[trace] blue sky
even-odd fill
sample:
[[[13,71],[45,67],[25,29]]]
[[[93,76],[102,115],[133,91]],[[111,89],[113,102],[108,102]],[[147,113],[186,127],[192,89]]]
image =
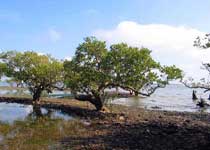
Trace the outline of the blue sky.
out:
[[[72,56],[77,46],[82,40],[84,37],[93,35],[96,31],[101,29],[106,30],[113,30],[118,26],[120,22],[127,21],[131,21],[136,23],[145,25],[150,24],[163,24],[171,26],[185,26],[197,29],[197,30],[206,32],[210,31],[210,14],[209,10],[210,2],[209,0],[132,0],[56,0],[36,0],[32,1],[26,0],[2,0],[0,7],[0,50],[33,50],[44,53],[49,53],[60,59],[65,57]]]

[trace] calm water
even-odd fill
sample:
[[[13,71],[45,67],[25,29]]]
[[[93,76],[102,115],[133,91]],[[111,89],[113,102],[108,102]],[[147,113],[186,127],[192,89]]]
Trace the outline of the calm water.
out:
[[[145,97],[147,98],[142,97],[122,98],[113,101],[113,103],[126,105],[129,106],[140,107],[150,109],[156,109],[172,111],[183,111],[192,112],[203,111],[210,112],[210,106],[209,108],[201,109],[200,108],[196,106],[196,102],[192,100],[192,89],[187,88],[183,85],[168,85],[167,87],[162,89],[158,89],[151,97]],[[201,98],[205,98],[207,102],[210,102],[210,101],[207,100],[208,98],[209,93],[203,93],[203,90],[199,89],[196,89],[198,98],[203,97]]]
[[[13,123],[16,120],[23,120],[29,117],[35,118],[43,116],[47,116],[51,118],[61,118],[65,120],[69,120],[73,118],[67,114],[64,113],[58,110],[42,108],[38,107],[34,107],[31,105],[26,105],[14,103],[0,103],[0,121],[3,122]]]
[[[183,111],[192,112],[203,111],[210,112],[210,106],[209,108],[201,109],[200,108],[196,106],[196,102],[192,100],[192,89],[187,88],[183,85],[168,85],[167,87],[162,89],[158,89],[151,97],[145,97],[147,98],[142,97],[122,98],[113,100],[115,101],[112,102],[116,104],[121,104],[129,106],[146,108],[149,109],[156,109],[172,111]],[[15,104],[0,104],[0,118],[2,118],[4,112],[8,112],[5,114],[11,114],[15,113],[21,117],[21,116],[25,116],[32,110],[31,106],[23,106],[19,107],[13,106]],[[0,90],[0,96],[3,95],[20,95],[29,94],[28,92],[20,89],[21,90]],[[58,92],[54,92],[51,96],[60,98],[71,95],[67,92],[62,92],[56,91]],[[196,89],[198,98],[202,97],[203,98],[207,99],[209,94],[210,93],[203,93],[203,90],[199,89]],[[10,107],[15,107],[18,109],[14,110]],[[210,103],[210,101],[206,100],[206,101]],[[8,116],[11,118],[12,116],[13,115]],[[13,112],[13,111],[17,111],[18,112]]]

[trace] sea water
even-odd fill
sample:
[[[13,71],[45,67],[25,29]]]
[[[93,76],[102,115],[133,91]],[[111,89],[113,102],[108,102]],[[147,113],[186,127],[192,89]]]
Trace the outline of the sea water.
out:
[[[210,92],[204,93],[204,90],[200,89],[192,89],[188,88],[181,84],[173,84],[166,86],[166,88],[161,88],[155,91],[155,93],[149,97],[141,97],[143,96],[124,98],[116,98],[110,103],[118,104],[127,105],[125,106],[139,107],[149,109],[155,109],[173,111],[178,111],[185,112],[183,111],[190,112],[196,112],[201,111],[210,112],[210,107],[206,107],[205,109],[202,109],[197,106],[197,101],[193,101],[192,98],[192,91],[194,90],[198,91],[197,92],[198,99],[203,98],[208,102],[210,103],[208,99]],[[0,88],[0,96],[7,95],[12,95],[16,96],[20,95],[29,94],[29,92],[20,90],[7,90],[3,89],[2,91]],[[66,95],[66,93],[64,92],[55,91],[50,96],[59,95],[59,96],[63,94]]]
[[[38,117],[46,116],[52,118],[62,118],[60,119],[68,120],[72,119],[72,117],[66,113],[61,111],[62,110],[55,109],[51,109],[40,107],[38,111],[39,112],[35,112],[37,111],[37,107],[36,110],[32,105],[28,105],[13,103],[7,103],[3,102],[1,103],[0,104],[0,122],[6,122],[11,124],[12,123],[17,120],[24,120],[29,117],[33,117],[35,119]]]
[[[139,107],[149,109],[155,109],[171,111],[189,112],[193,112],[202,111],[210,112],[210,107],[205,107],[207,108],[202,109],[196,105],[197,101],[192,100],[192,91],[195,90],[197,91],[197,95],[199,99],[204,98],[208,103],[208,100],[210,104],[210,102],[208,99],[210,93],[206,92],[205,94],[203,89],[192,89],[188,88],[181,84],[172,84],[167,86],[165,87],[167,88],[161,88],[157,90],[154,94],[149,97],[145,97],[137,96],[139,97],[120,98],[113,101],[113,103],[118,104],[120,104],[135,107]]]

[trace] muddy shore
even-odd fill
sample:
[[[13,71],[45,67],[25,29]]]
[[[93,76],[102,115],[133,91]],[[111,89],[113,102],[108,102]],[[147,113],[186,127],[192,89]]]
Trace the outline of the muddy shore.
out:
[[[42,99],[39,105],[43,107],[59,109],[68,113],[73,116],[81,118],[87,122],[84,127],[87,132],[82,135],[73,136],[72,135],[59,139],[59,145],[57,149],[61,149],[65,150],[72,149],[111,150],[112,149],[121,150],[128,150],[132,149],[141,150],[180,150],[184,149],[195,150],[206,150],[210,149],[210,114],[206,113],[190,113],[182,112],[154,111],[137,108],[127,107],[118,105],[108,106],[111,112],[107,113],[94,111],[94,107],[87,103],[73,100],[64,99]],[[27,98],[21,98],[21,99],[10,97],[0,97],[0,102],[7,102],[11,103],[32,104],[31,100]]]

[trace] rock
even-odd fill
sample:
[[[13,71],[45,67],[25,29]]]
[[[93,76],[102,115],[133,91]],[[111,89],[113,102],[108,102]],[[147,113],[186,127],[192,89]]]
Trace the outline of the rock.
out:
[[[83,121],[82,121],[85,126],[90,126],[91,124],[91,122],[85,120]]]
[[[150,130],[148,129],[145,130],[147,131],[145,132],[150,133]]]
[[[161,107],[156,106],[154,106],[150,108],[154,109],[161,109]]]
[[[106,107],[104,106],[100,111],[100,112],[105,113],[110,113],[110,110]]]
[[[119,119],[120,121],[124,121],[125,119],[125,117],[124,116],[120,116]]]

